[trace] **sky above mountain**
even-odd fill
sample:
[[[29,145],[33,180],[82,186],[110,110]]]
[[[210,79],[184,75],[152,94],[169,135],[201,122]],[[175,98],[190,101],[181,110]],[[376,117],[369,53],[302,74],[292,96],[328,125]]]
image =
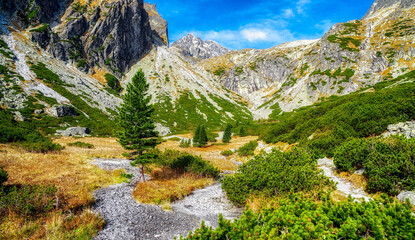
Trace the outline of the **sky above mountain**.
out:
[[[259,0],[255,1],[241,0],[237,1],[232,0],[152,0],[149,3],[156,3],[158,11],[168,22],[169,32],[171,42],[179,39],[189,33],[193,33],[205,40],[215,40],[229,49],[260,48],[268,48],[286,42],[305,39],[318,39],[336,23],[362,18],[369,9],[374,0],[298,0],[294,1],[284,0]]]

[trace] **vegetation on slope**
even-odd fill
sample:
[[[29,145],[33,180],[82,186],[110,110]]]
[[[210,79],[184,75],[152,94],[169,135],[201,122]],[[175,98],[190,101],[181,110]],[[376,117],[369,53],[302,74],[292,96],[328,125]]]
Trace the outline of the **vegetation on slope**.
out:
[[[155,115],[156,120],[164,125],[170,127],[173,132],[183,132],[195,129],[200,125],[204,125],[212,131],[219,131],[223,127],[224,123],[233,122],[242,122],[251,121],[252,117],[245,107],[239,104],[233,104],[224,99],[213,96],[209,96],[221,109],[216,108],[203,94],[198,94],[200,99],[198,99],[190,92],[183,92],[179,99],[175,102],[172,103],[172,100],[168,96],[159,97],[158,102],[154,105],[156,110]]]
[[[263,135],[266,142],[283,142],[294,143],[298,142],[300,146],[307,146],[320,156],[333,156],[335,148],[350,138],[358,138],[381,134],[391,124],[410,120],[415,118],[415,83],[407,83],[393,87],[386,87],[399,81],[408,80],[415,78],[415,71],[414,71],[387,82],[383,82],[375,86],[376,92],[361,92],[339,97],[333,96],[322,102],[309,106],[298,109],[292,112],[284,113],[276,118],[280,121],[268,129]]]
[[[40,62],[31,66],[31,70],[35,73],[37,78],[42,80],[47,85],[63,96],[70,100],[72,105],[82,114],[76,117],[68,117],[56,118],[43,114],[35,120],[32,115],[33,111],[26,113],[26,117],[30,118],[30,122],[35,125],[47,134],[51,134],[58,129],[60,124],[67,123],[73,126],[77,126],[78,125],[88,127],[90,128],[93,135],[102,136],[112,136],[117,129],[116,124],[104,113],[100,110],[92,107],[87,104],[83,98],[70,92],[66,87],[71,87],[63,82],[56,73],[53,72],[42,63]],[[38,100],[43,100],[39,94],[35,98],[31,99],[32,103],[37,103]],[[47,99],[52,105],[55,104],[48,99]]]
[[[415,155],[415,139],[408,140],[404,137],[393,137],[389,138],[355,139],[346,142],[336,149],[334,157],[336,168],[342,171],[353,171],[354,169],[365,168],[364,175],[368,178],[367,187],[367,191],[374,193],[379,191],[387,193],[391,195],[396,195],[405,189],[410,191],[415,189],[415,163],[413,159]]]

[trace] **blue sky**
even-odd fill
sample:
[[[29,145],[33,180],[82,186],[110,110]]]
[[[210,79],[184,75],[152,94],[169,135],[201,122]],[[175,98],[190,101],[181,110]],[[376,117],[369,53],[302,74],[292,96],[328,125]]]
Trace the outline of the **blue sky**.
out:
[[[284,0],[259,0],[253,1],[241,0],[152,0],[149,3],[156,3],[158,11],[168,22],[170,41],[174,42],[188,33],[193,33],[205,40],[214,40],[231,49],[258,48],[256,49],[267,48],[291,41],[305,39],[316,39],[321,37],[334,23],[347,21],[362,18],[369,9],[374,0],[296,0],[292,1]]]

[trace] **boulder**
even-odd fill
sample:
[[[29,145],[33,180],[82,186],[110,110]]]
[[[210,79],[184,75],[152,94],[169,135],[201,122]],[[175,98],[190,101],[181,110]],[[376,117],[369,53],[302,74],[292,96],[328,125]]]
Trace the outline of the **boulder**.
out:
[[[415,206],[415,191],[406,191],[402,192],[397,196],[398,200],[402,201],[400,202],[405,202],[407,198],[408,200],[409,198],[409,202],[413,205]]]
[[[155,132],[156,130],[159,134],[159,136],[165,136],[171,133],[171,132],[170,128],[166,127],[159,123],[154,124],[156,125]]]
[[[21,112],[17,111],[15,112],[14,113],[14,120],[18,122],[22,122],[26,120],[26,119],[22,114]]]
[[[57,134],[60,135],[67,137],[70,136],[78,136],[83,137],[88,136],[91,132],[90,128],[86,127],[70,127],[63,131],[57,131]]]
[[[75,109],[71,106],[64,105],[60,105],[56,106],[56,105],[48,109],[47,108],[47,113],[52,116],[56,117],[73,116],[79,116],[79,112],[78,114]]]

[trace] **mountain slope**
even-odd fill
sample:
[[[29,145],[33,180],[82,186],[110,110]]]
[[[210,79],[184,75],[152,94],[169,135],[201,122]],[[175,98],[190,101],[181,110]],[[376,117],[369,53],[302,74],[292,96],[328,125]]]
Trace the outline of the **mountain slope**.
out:
[[[200,64],[208,71],[216,74],[212,76],[229,89],[247,97],[254,106],[258,117],[266,118],[271,112],[278,113],[280,108],[284,111],[288,111],[317,102],[322,98],[334,95],[344,95],[355,91],[363,87],[370,86],[380,81],[401,75],[414,69],[414,20],[415,11],[412,3],[405,1],[396,1],[396,4],[380,4],[384,1],[377,1],[372,8],[373,13],[368,14],[365,19],[335,24],[321,40],[300,43],[286,44],[269,49],[233,51],[220,57],[205,60]]]

